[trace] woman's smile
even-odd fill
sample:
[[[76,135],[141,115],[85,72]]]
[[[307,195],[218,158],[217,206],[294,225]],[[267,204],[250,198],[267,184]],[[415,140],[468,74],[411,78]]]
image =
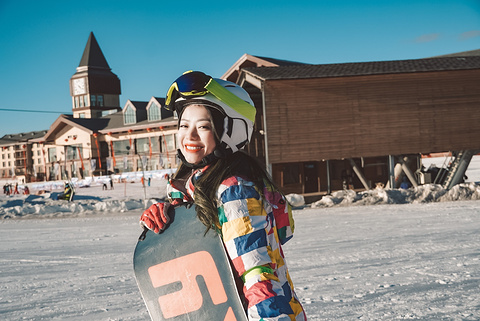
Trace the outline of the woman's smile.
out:
[[[200,151],[203,147],[195,145],[187,144],[185,144],[185,151],[188,152],[196,153]]]
[[[212,118],[208,109],[201,105],[191,105],[186,107],[181,116],[178,133],[178,140],[181,151],[187,161],[192,164],[198,164],[206,156],[212,153],[216,149],[216,144],[212,122]]]

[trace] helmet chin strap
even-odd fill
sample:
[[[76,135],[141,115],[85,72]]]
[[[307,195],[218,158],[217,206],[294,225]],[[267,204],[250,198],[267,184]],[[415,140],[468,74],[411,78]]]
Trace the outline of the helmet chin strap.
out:
[[[201,168],[212,163],[218,159],[224,158],[227,156],[227,152],[225,151],[221,148],[216,148],[214,152],[204,157],[199,163],[195,164],[190,163],[188,162],[183,154],[180,149],[177,149],[177,155],[184,165],[190,168],[195,169]]]

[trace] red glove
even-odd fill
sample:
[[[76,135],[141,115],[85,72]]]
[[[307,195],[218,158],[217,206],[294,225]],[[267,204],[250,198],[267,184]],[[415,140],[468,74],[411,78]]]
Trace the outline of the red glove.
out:
[[[152,205],[146,210],[143,213],[140,219],[140,225],[149,229],[150,230],[154,231],[154,233],[158,233],[166,228],[166,226],[170,220],[170,216],[174,214],[174,206],[167,202],[165,203],[156,203]]]

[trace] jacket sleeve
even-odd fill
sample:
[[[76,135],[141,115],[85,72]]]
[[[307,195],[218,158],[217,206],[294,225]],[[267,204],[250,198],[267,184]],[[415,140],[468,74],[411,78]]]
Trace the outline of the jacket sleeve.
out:
[[[247,311],[249,320],[290,320],[294,313],[289,303],[291,297],[290,288],[279,281],[278,274],[284,264],[277,232],[274,228],[273,214],[266,211],[264,206],[265,202],[261,197],[253,183],[234,177],[223,182],[218,192],[219,218],[223,240],[237,276],[244,281],[243,293],[248,307]]]

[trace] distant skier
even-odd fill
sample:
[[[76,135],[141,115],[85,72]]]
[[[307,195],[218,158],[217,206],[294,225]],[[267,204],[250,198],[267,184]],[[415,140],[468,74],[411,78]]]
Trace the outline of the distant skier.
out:
[[[71,201],[73,200],[74,192],[73,188],[70,183],[66,182],[65,181],[65,185],[64,192],[59,195],[58,198],[60,200],[64,200]]]

